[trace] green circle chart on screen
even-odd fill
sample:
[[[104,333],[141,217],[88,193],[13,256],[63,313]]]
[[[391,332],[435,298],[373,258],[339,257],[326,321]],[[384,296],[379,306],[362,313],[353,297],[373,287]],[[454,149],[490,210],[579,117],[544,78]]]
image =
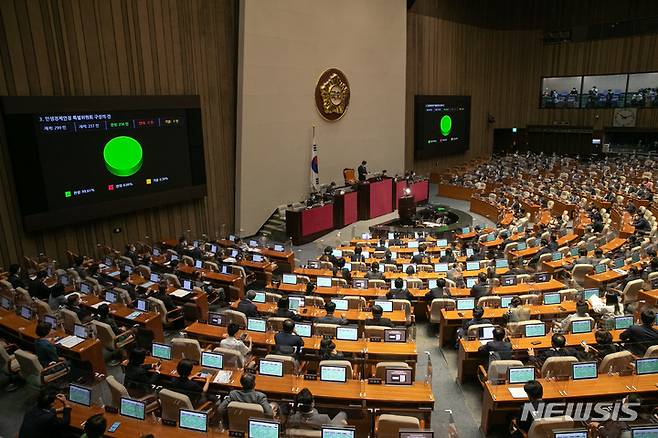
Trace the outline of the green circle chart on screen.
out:
[[[133,138],[128,136],[119,136],[113,138],[106,143],[103,151],[103,155],[106,167],[114,176],[125,177],[131,176],[139,171],[143,163],[143,152],[141,144]]]
[[[449,115],[445,115],[441,118],[440,123],[440,129],[443,136],[447,136],[450,134],[452,127],[452,120],[450,116]]]

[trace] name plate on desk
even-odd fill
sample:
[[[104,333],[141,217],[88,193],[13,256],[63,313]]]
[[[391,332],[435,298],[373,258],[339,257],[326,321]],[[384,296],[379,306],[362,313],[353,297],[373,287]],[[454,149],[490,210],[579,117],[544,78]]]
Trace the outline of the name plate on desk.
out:
[[[245,438],[245,433],[241,431],[229,431],[229,437],[232,437]]]
[[[112,406],[106,405],[105,404],[104,408],[106,412],[116,414],[118,413],[118,408]]]
[[[162,418],[162,423],[165,427],[166,426],[176,427],[177,423],[175,420],[166,419]]]
[[[381,378],[371,377],[372,378],[368,378],[368,384],[382,384],[382,380]]]
[[[382,341],[381,337],[370,337],[369,340],[371,342],[380,342]]]
[[[323,339],[329,340],[333,340],[334,337],[330,335],[325,335],[327,334],[323,335]]]
[[[318,379],[318,378],[317,374],[305,374],[304,376],[304,380],[312,380],[314,381]]]

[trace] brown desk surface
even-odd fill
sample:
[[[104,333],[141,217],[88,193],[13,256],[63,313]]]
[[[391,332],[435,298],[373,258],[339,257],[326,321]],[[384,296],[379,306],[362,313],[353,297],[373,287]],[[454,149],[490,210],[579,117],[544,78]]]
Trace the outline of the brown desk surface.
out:
[[[654,290],[647,291],[643,291],[639,292],[639,298],[640,300],[644,300],[650,305],[656,305],[657,302],[658,304],[658,289],[654,289]]]
[[[513,350],[526,350],[530,348],[539,349],[544,349],[551,348],[551,341],[552,333],[548,333],[547,335],[542,337],[518,338],[510,338]],[[564,334],[568,346],[579,346],[583,340],[590,345],[596,345],[595,331],[577,334]],[[480,346],[482,345],[479,340],[469,340],[461,339],[460,343],[466,353],[477,353]],[[619,336],[624,330],[610,330],[613,337],[613,342],[620,342]],[[540,344],[532,344],[538,342]]]
[[[377,342],[371,342],[367,339],[360,339],[356,341],[333,340],[338,351],[355,355],[372,355],[412,357],[415,361],[417,355],[416,342],[410,339],[405,343]],[[226,335],[226,327],[214,326],[207,324],[195,322],[188,326],[185,331],[189,336],[206,340],[218,344],[222,338]],[[274,338],[275,333],[271,331],[264,333],[241,330],[238,334],[248,333],[254,344],[258,346],[271,347],[275,345]],[[319,351],[322,338],[321,336],[313,336],[309,338],[304,338],[304,350]]]
[[[288,397],[296,395],[301,389],[308,388],[313,394],[316,399],[332,399],[342,403],[355,404],[367,407],[376,407],[383,404],[409,404],[417,407],[432,408],[434,404],[434,397],[431,387],[423,382],[415,381],[411,386],[394,386],[369,384],[364,380],[349,380],[343,383],[306,380],[301,376],[288,375],[280,377],[257,375],[256,380],[256,390],[269,394],[283,395]],[[227,384],[211,383],[211,388],[227,390],[240,389],[241,370],[234,370]],[[175,376],[177,361],[161,361],[162,365],[160,371],[163,376]],[[193,374],[200,372],[203,368],[199,365],[194,365]],[[153,363],[158,360],[148,356],[145,363]],[[393,390],[395,395],[390,395]]]
[[[37,320],[33,319],[28,321],[12,312],[0,309],[0,327],[12,336],[24,341],[32,347],[34,343],[38,338],[36,331]],[[90,363],[93,371],[102,374],[107,374],[106,366],[103,357],[103,348],[101,343],[96,339],[90,338],[71,348],[67,348],[57,344],[59,350],[73,355],[82,361]],[[56,337],[63,338],[68,336],[62,329],[50,331],[49,339],[54,342]]]
[[[575,301],[565,301],[555,305],[532,305],[526,306],[530,311],[531,316],[550,314],[566,314],[575,312]],[[472,318],[472,311],[470,310],[459,311],[455,310],[448,310],[444,309],[441,309],[442,319],[452,322],[468,320]],[[483,318],[492,319],[498,319],[503,317],[503,315],[509,310],[506,308],[484,308],[484,314]],[[459,315],[460,312],[462,316]]]

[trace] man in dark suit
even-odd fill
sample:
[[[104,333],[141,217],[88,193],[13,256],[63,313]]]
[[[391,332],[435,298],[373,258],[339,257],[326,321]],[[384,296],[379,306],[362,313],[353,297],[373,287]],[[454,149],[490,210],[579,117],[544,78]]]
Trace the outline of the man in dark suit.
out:
[[[48,275],[46,271],[39,271],[35,280],[29,287],[28,290],[31,297],[41,299],[39,300],[47,301],[49,297],[50,293],[50,289],[46,286],[45,281]]]
[[[529,363],[535,363],[538,361],[543,364],[545,360],[551,357],[558,357],[573,356],[578,357],[578,352],[574,348],[566,347],[566,339],[564,335],[556,333],[552,335],[551,340],[552,347],[549,349],[541,351],[536,357],[534,348],[528,348]]]
[[[283,322],[283,330],[275,335],[275,343],[276,349],[279,354],[294,355],[299,355],[304,345],[303,339],[298,335],[294,333],[295,323],[290,319],[288,319]]]
[[[633,325],[620,334],[620,339],[628,344],[629,350],[638,356],[643,356],[649,346],[656,345],[658,344],[658,330],[652,326],[655,320],[655,314],[653,310],[646,309],[641,314],[641,325]]]
[[[248,317],[255,317],[259,316],[256,304],[252,302],[256,296],[256,292],[250,289],[246,294],[244,298],[239,302],[236,310],[243,313]]]
[[[228,406],[231,401],[246,403],[257,404],[262,407],[265,417],[271,418],[273,415],[273,410],[264,393],[254,390],[256,377],[253,373],[244,372],[240,378],[241,390],[233,390],[226,396],[217,409],[219,416],[225,427],[229,427]]]
[[[161,282],[158,286],[157,292],[153,293],[151,297],[161,300],[165,306],[165,307],[168,312],[175,309],[176,305],[171,297],[166,293],[167,286],[166,282]]]
[[[478,348],[478,351],[490,358],[494,355],[495,360],[501,359],[502,360],[506,360],[511,359],[512,353],[512,344],[508,341],[505,340],[505,330],[500,327],[496,327],[493,332],[493,340],[486,343]]]
[[[409,301],[413,300],[413,295],[407,290],[409,289],[404,288],[404,282],[402,278],[396,278],[394,282],[395,289],[393,288],[387,292],[386,297],[388,299],[404,299]]]
[[[429,304],[431,304],[432,300],[439,298],[449,297],[450,295],[446,288],[446,284],[445,279],[439,278],[436,282],[436,287],[429,290],[424,297],[425,301]]]
[[[44,390],[39,396],[36,406],[25,414],[18,436],[18,438],[50,437],[54,438],[61,437],[70,424],[71,414],[71,406],[63,394],[56,395],[52,392]],[[58,401],[62,406],[62,418],[58,417],[58,409],[54,408],[55,401]]]
[[[532,405],[535,411],[539,412],[539,406],[542,401],[543,393],[543,388],[540,382],[535,380],[530,381],[525,383],[523,388],[528,397],[529,401]],[[515,418],[514,423],[515,429],[511,435],[514,438],[518,438],[526,436],[535,418],[532,414],[528,415],[526,419],[522,418],[524,408],[522,406],[522,412]]]
[[[345,424],[347,417],[346,413],[342,411],[338,412],[332,420],[327,414],[320,414],[314,405],[314,398],[310,390],[303,388],[298,394],[295,401],[296,408],[296,412],[292,413],[287,419],[286,424],[286,429],[297,429],[320,430],[323,425],[331,424],[338,425]]]
[[[393,327],[392,321],[388,318],[382,318],[383,312],[382,307],[378,305],[374,305],[371,309],[372,317],[365,320],[364,325],[368,326],[369,325],[380,326]]]
[[[441,256],[440,258],[440,262],[443,263],[454,263],[456,260],[452,248],[447,248],[445,251],[445,255]]]
[[[420,244],[418,250],[419,248],[419,253],[413,256],[411,262],[414,264],[422,264],[428,256],[427,257],[426,250],[427,248],[425,244]]]
[[[368,174],[366,166],[367,162],[364,160],[358,168],[358,180],[361,182],[365,182],[367,178],[367,174]]]
[[[9,267],[9,274],[8,280],[11,284],[14,289],[18,287],[24,288],[25,286],[23,282],[20,277],[20,273],[21,269],[18,264],[11,264]]]
[[[542,239],[540,245],[541,247],[537,253],[530,259],[529,264],[534,266],[538,263],[541,256],[545,254],[549,254],[552,252],[550,247],[548,245],[548,241],[544,239]]]
[[[384,279],[383,273],[379,271],[379,263],[374,261],[371,265],[371,269],[365,274],[365,278],[370,279],[379,280]]]
[[[333,324],[345,325],[348,321],[341,317],[334,316],[335,308],[336,308],[336,304],[330,301],[330,302],[325,303],[326,316],[315,318],[314,323]]]
[[[194,407],[198,406],[206,401],[207,396],[206,396],[212,375],[208,375],[203,385],[189,378],[193,370],[194,364],[190,359],[181,359],[177,365],[177,370],[178,376],[173,378],[172,382],[166,386],[174,391],[182,393],[188,396]]]
[[[470,295],[475,298],[476,303],[482,297],[489,295],[489,288],[487,284],[487,274],[481,271],[478,275],[477,283],[473,285],[470,291]]]

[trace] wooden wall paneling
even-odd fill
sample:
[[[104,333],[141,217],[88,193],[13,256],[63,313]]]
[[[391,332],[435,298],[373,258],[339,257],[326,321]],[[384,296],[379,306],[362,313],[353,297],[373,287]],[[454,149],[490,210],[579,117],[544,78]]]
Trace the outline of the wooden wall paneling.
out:
[[[0,3],[0,94],[5,95],[101,95],[198,94],[201,98],[208,192],[207,198],[29,235],[22,230],[10,164],[0,166],[0,257],[0,266],[19,260],[24,255],[35,256],[42,252],[64,262],[66,249],[93,255],[97,255],[99,245],[108,244],[120,248],[128,241],[151,239],[151,243],[159,238],[176,236],[188,229],[213,235],[222,222],[232,229],[234,216],[235,100],[237,45],[237,0],[210,2],[199,0],[178,1],[174,0],[70,0],[65,2],[53,0],[8,0]],[[10,163],[6,146],[1,144],[0,155],[3,163]],[[121,234],[112,233],[115,227],[123,228]]]

